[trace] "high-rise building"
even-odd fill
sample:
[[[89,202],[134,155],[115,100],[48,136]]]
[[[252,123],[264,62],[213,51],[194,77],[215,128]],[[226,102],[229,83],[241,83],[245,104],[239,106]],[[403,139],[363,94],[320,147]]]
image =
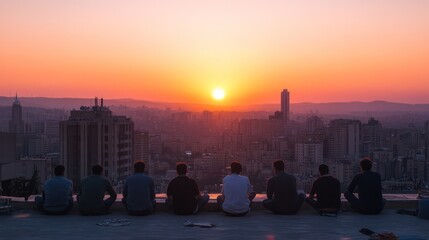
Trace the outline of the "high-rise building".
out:
[[[12,106],[12,117],[10,121],[9,122],[9,132],[14,133],[23,133],[24,131],[24,123],[22,119],[22,108],[19,100],[18,99],[17,94],[16,96]]]
[[[361,133],[362,139],[362,154],[365,158],[366,157],[370,156],[374,150],[382,147],[381,142],[382,129],[382,125],[378,121],[373,118],[370,118],[367,124],[362,124],[362,129]]]
[[[309,142],[305,143],[296,143],[295,146],[295,155],[296,161],[302,163],[306,163],[321,164],[323,161],[323,145],[322,143],[312,142]]]
[[[287,89],[284,89],[281,93],[281,111],[283,118],[284,121],[288,121],[290,116],[290,95]]]
[[[96,98],[94,107],[86,107],[82,106],[79,110],[72,110],[68,120],[60,122],[60,161],[65,165],[67,176],[74,182],[75,186],[79,185],[82,178],[90,175],[92,166],[98,164],[103,166],[104,170],[104,176],[112,180],[114,184],[122,181],[131,174],[133,161],[133,140],[134,124],[132,120],[124,116],[114,116],[108,107],[103,106],[103,98],[100,107]]]
[[[134,134],[134,161],[141,161],[148,162],[149,160],[149,133],[147,132],[135,131]]]
[[[357,120],[341,119],[335,119],[330,122],[328,137],[328,155],[329,159],[334,161],[349,160],[351,159],[354,160],[358,159],[360,155],[360,132],[361,122]]]

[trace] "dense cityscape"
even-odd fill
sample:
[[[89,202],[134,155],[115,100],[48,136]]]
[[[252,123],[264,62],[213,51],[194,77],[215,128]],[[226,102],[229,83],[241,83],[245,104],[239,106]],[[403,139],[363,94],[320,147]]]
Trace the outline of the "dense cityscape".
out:
[[[382,176],[384,193],[415,193],[422,188],[427,188],[428,168],[429,121],[419,118],[420,124],[411,123],[400,125],[392,123],[395,119],[383,123],[373,116],[343,117],[314,113],[298,114],[290,111],[290,92],[284,89],[279,96],[279,112],[253,111],[246,112],[212,111],[197,112],[172,109],[160,109],[147,107],[129,108],[125,106],[109,106],[109,102],[95,97],[92,106],[76,106],[76,110],[62,109],[26,108],[17,95],[9,106],[0,107],[0,178],[3,195],[23,195],[22,184],[36,178],[37,186],[32,194],[39,193],[41,184],[52,175],[52,168],[60,163],[66,166],[66,176],[73,181],[75,189],[80,183],[81,179],[89,175],[92,165],[99,164],[104,167],[104,175],[111,180],[117,191],[121,192],[125,179],[132,174],[132,166],[135,161],[144,161],[148,165],[147,174],[153,177],[157,193],[164,193],[169,181],[176,176],[175,166],[177,162],[186,162],[189,167],[189,175],[197,181],[201,190],[213,193],[220,192],[223,177],[229,173],[228,167],[233,160],[243,164],[243,175],[248,176],[256,192],[262,193],[266,191],[266,182],[272,175],[272,162],[282,159],[286,165],[286,171],[296,176],[298,187],[308,192],[319,173],[317,169],[322,162],[331,167],[331,174],[340,180],[343,189],[348,185],[355,174],[359,172],[359,159],[370,156],[374,163],[374,170]]]

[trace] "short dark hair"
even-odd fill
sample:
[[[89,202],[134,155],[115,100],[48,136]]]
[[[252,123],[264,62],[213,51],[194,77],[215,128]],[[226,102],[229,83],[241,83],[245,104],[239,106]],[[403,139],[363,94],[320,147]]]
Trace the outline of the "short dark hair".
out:
[[[363,171],[364,170],[371,170],[372,166],[372,162],[369,158],[365,158],[360,161],[360,165]]]
[[[92,168],[92,174],[97,175],[101,175],[103,170],[103,167],[100,165],[94,165]]]
[[[176,165],[176,169],[178,174],[181,175],[183,175],[187,173],[187,167],[186,163],[182,162],[178,162]]]
[[[275,170],[278,171],[284,171],[285,165],[284,167],[284,162],[280,160],[278,160],[274,162],[273,165]]]
[[[145,169],[145,163],[142,161],[138,161],[134,163],[134,172],[137,173],[143,173]]]
[[[54,175],[57,176],[64,176],[65,171],[65,167],[62,165],[57,165],[54,169]]]
[[[329,173],[329,168],[326,164],[323,164],[319,165],[319,171],[321,175],[325,175]]]
[[[240,174],[242,170],[242,166],[239,162],[235,161],[231,163],[231,173],[233,173]]]

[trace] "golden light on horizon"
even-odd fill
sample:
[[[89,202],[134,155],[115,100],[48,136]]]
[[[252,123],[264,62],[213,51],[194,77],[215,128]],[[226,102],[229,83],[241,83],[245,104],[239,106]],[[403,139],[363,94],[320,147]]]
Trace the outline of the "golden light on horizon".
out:
[[[212,96],[214,99],[219,101],[224,99],[225,95],[225,93],[224,89],[223,89],[219,87],[215,88],[212,92]]]

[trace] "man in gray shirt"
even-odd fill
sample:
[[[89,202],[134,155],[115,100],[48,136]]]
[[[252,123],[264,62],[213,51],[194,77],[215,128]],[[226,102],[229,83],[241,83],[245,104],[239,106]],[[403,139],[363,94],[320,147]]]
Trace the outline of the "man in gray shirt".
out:
[[[59,215],[66,214],[72,209],[73,205],[73,201],[72,192],[73,186],[72,182],[68,179],[64,177],[65,167],[61,165],[57,165],[54,170],[54,176],[45,183],[43,187],[43,193],[42,197],[38,196],[35,198],[35,202],[37,209],[47,214],[55,215]]]
[[[101,176],[103,169],[101,165],[96,165],[92,167],[92,171],[93,175],[83,179],[79,187],[78,198],[79,208],[80,212],[84,215],[102,215],[110,213],[108,209],[112,206],[118,196],[112,186],[111,182],[105,177]],[[108,199],[104,200],[104,198],[106,191],[110,196]]]
[[[134,174],[126,179],[125,186],[123,192],[123,198],[122,202],[127,210],[129,215],[140,216],[144,215],[148,215],[154,212],[156,203],[155,198],[154,183],[152,178],[148,176],[144,175],[145,165],[143,161],[139,161],[134,164]]]

